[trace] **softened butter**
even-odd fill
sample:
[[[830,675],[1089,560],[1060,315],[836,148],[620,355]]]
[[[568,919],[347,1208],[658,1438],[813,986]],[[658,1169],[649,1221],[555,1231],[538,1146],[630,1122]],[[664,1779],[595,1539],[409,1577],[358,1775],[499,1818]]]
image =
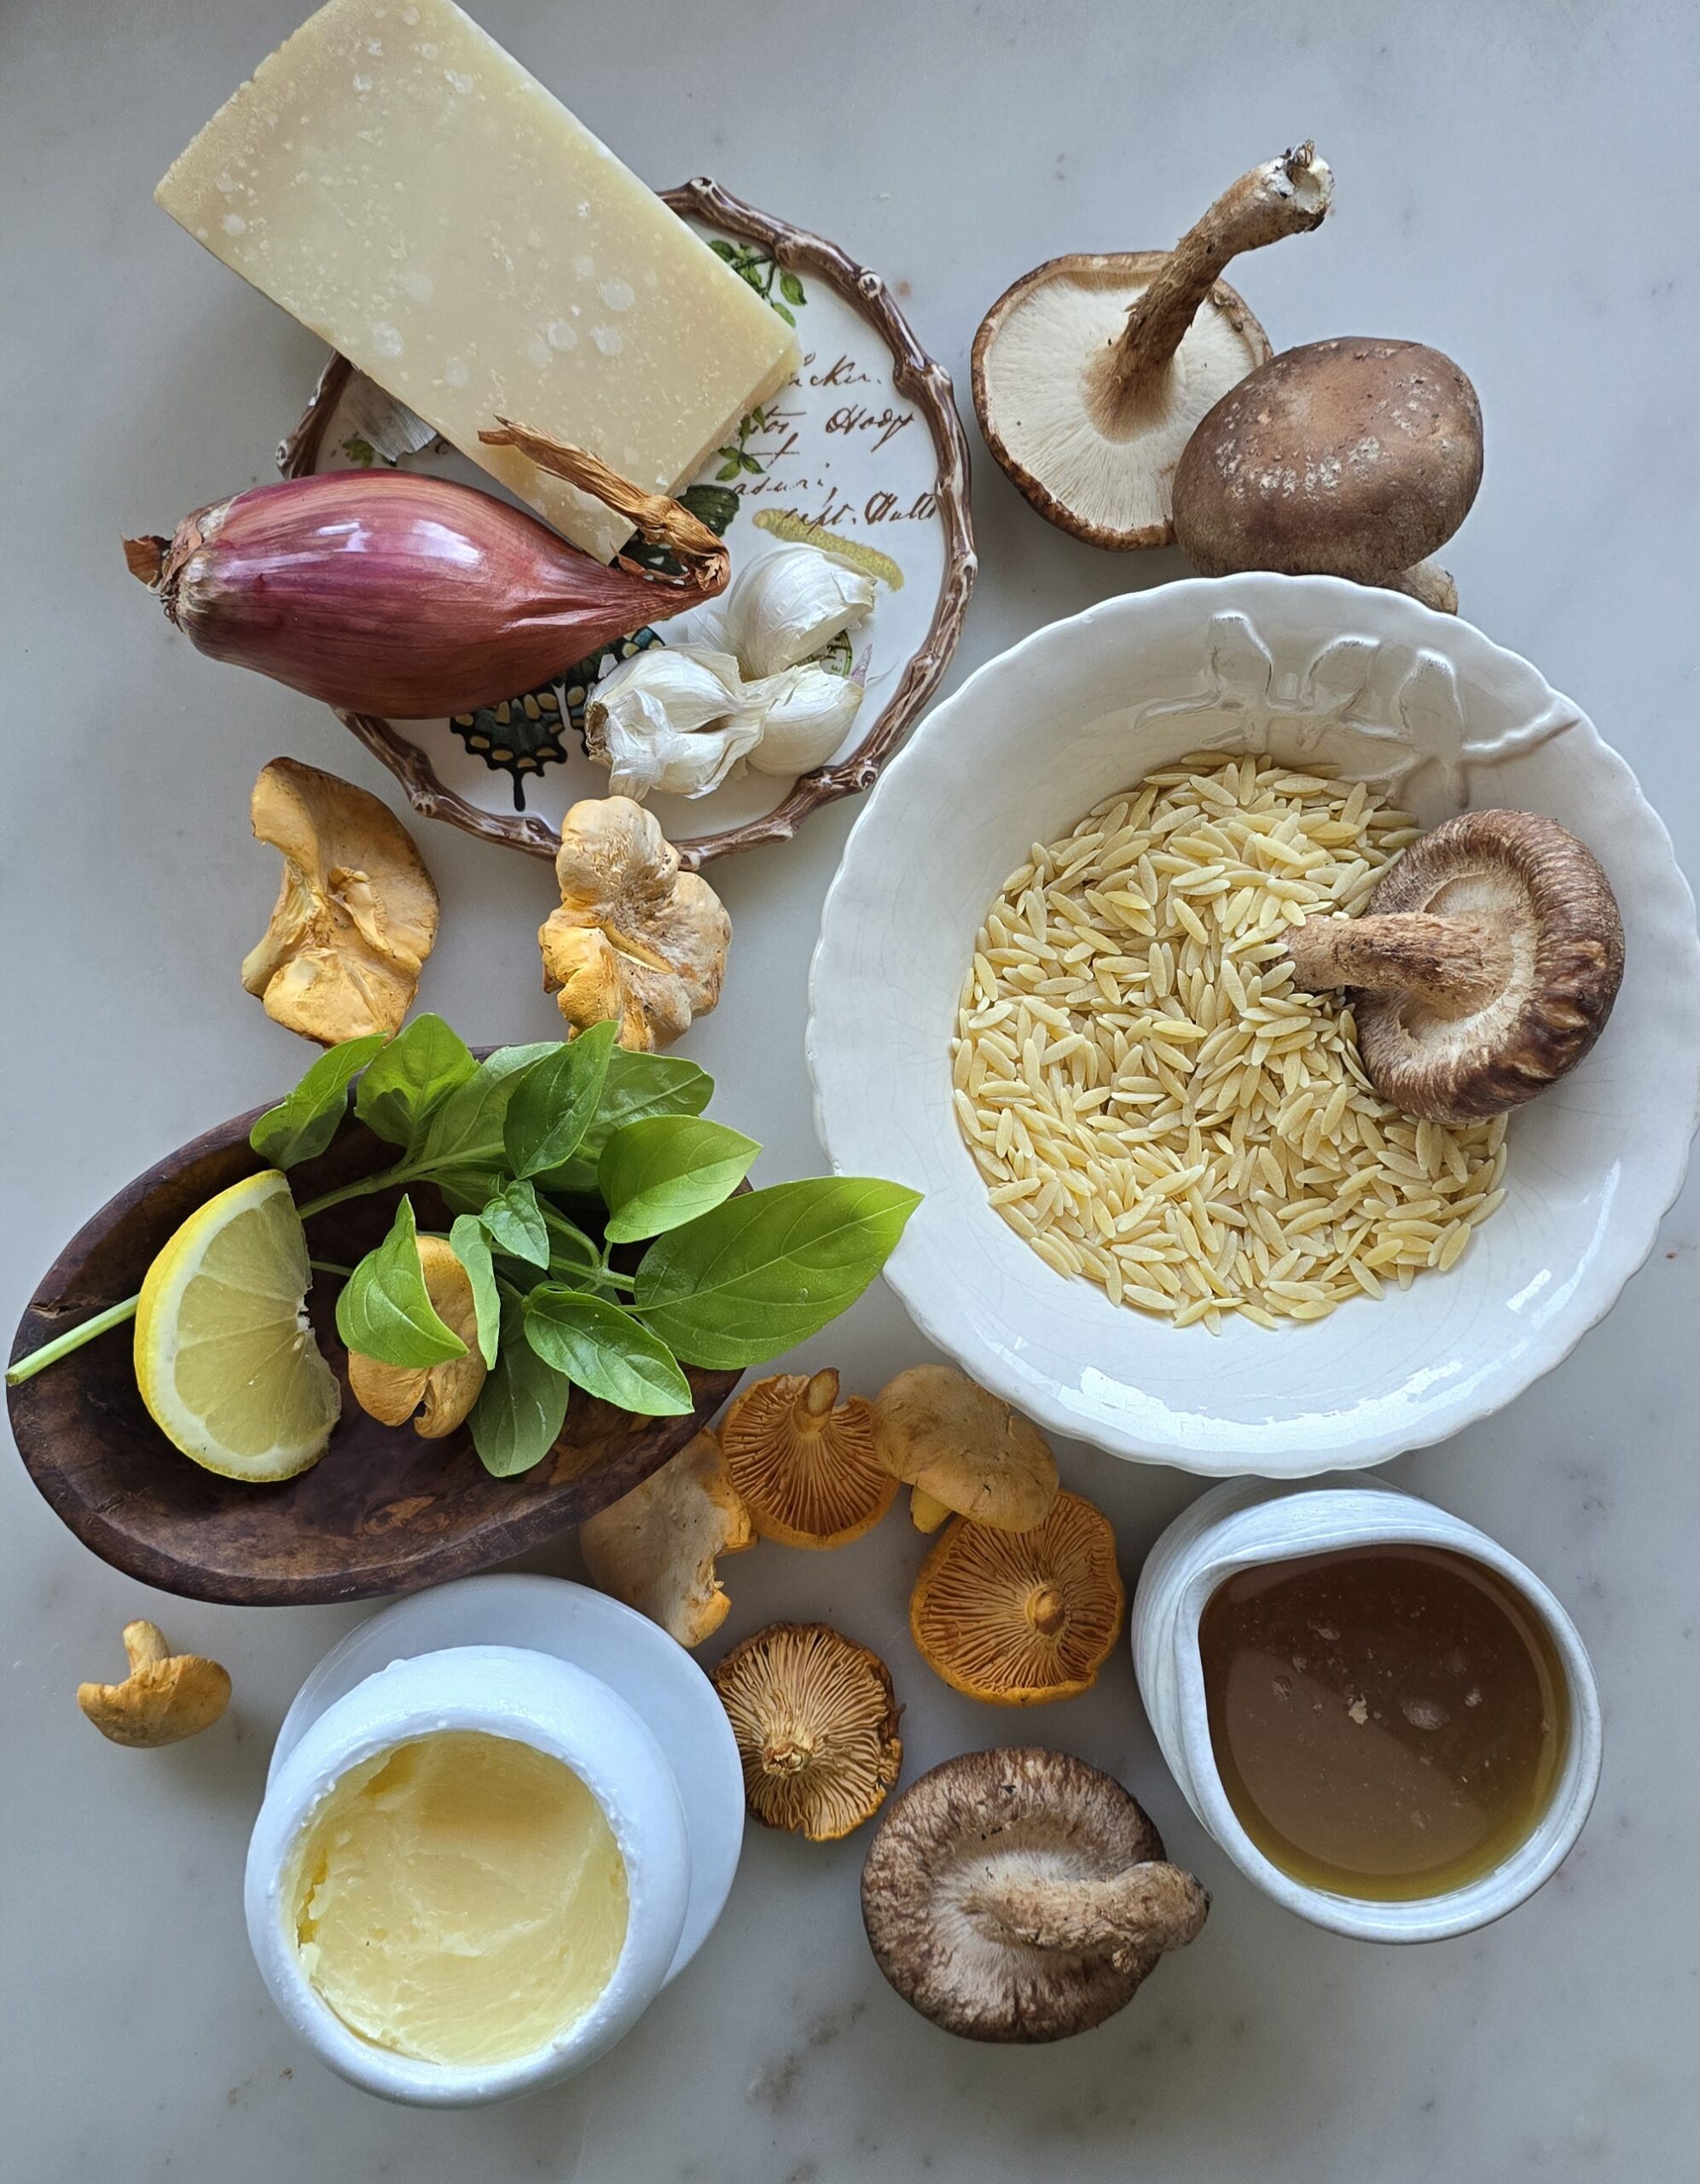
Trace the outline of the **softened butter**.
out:
[[[344,1774],[310,1818],[294,1863],[291,1901],[297,1949],[306,1978],[336,2015],[362,2038],[415,2059],[459,2066],[502,2063],[536,2053],[572,2025],[606,1989],[624,1945],[629,1914],[623,1856],[601,1808],[580,1777],[562,1761],[523,1743],[476,1731],[445,1731],[397,1746]]]

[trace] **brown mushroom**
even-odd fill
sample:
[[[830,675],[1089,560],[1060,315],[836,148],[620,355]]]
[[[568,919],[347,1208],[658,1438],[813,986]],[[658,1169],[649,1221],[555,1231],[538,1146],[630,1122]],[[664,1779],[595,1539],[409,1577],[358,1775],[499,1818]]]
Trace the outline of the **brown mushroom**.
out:
[[[902,1372],[886,1385],[873,1404],[875,1443],[879,1460],[896,1478],[912,1486],[911,1514],[917,1529],[931,1533],[953,1513],[999,1529],[1024,1531],[1042,1522],[1057,1493],[1056,1462],[1043,1434],[1003,1402],[954,1368],[926,1364]]]
[[[1173,478],[1175,540],[1194,568],[1207,577],[1250,569],[1328,574],[1406,590],[1443,611],[1457,611],[1451,578],[1426,561],[1455,533],[1473,502],[1483,468],[1480,404],[1469,379],[1447,356],[1414,341],[1349,337],[1308,344],[1273,357],[1222,397],[1192,433]]]
[[[254,835],[280,851],[285,862],[281,891],[264,937],[242,962],[242,983],[278,1023],[326,1046],[399,1028],[415,997],[423,963],[432,950],[438,926],[438,893],[410,834],[376,797],[336,775],[281,758],[261,770],[250,799]]]
[[[1160,1834],[1135,1799],[1115,1780],[1065,1753],[1028,1747],[967,1753],[932,1769],[894,1801],[871,1844],[861,1884],[863,1921],[879,1967],[898,1994],[935,2024],[960,2036],[995,2042],[1044,2042],[1098,2025],[1127,2003],[1163,1955],[1192,1941],[1204,1926],[1210,1899],[1194,1877],[1166,1862]]]
[[[717,1557],[753,1547],[756,1536],[748,1510],[732,1484],[715,1435],[705,1430],[647,1480],[580,1526],[580,1545],[592,1583],[660,1624],[682,1646],[693,1648],[721,1627],[731,1602],[717,1576]]]
[[[415,1240],[427,1297],[439,1320],[466,1345],[462,1355],[426,1368],[397,1367],[356,1351],[348,1355],[349,1387],[363,1409],[383,1424],[398,1426],[411,1419],[420,1438],[441,1438],[454,1432],[467,1418],[483,1388],[487,1369],[479,1346],[476,1306],[471,1278],[446,1239],[424,1234]]]
[[[870,1405],[858,1397],[838,1403],[839,1375],[830,1368],[809,1376],[781,1374],[759,1381],[736,1397],[722,1424],[721,1438],[730,1478],[763,1537],[792,1547],[831,1549],[863,1536],[885,1513],[896,1496],[897,1482],[878,1459]]]
[[[1459,1124],[1507,1112],[1538,1095],[1581,1060],[1606,1025],[1622,976],[1623,933],[1616,902],[1603,869],[1587,847],[1552,819],[1523,812],[1490,810],[1464,812],[1420,838],[1391,866],[1357,919],[1313,918],[1286,934],[1295,985],[1309,991],[1349,986],[1363,1066],[1378,1092],[1404,1112],[1434,1122]]]
[[[195,1735],[218,1721],[226,1711],[231,1692],[230,1676],[222,1665],[201,1656],[171,1654],[162,1632],[152,1621],[138,1620],[125,1625],[122,1635],[130,1671],[125,1680],[117,1684],[81,1683],[76,1695],[80,1710],[110,1741],[136,1748],[156,1748]]]
[[[1233,256],[1319,225],[1330,205],[1332,176],[1308,142],[1239,177],[1171,251],[1065,256],[1047,261],[1012,284],[985,315],[972,347],[972,398],[992,455],[1038,512],[1093,545],[1117,549],[1164,546],[1174,539],[1169,482],[1193,427],[1222,394],[1272,353],[1264,332],[1241,299],[1217,276]]]
[[[545,985],[569,1025],[580,1031],[604,1020],[617,1020],[623,1048],[649,1052],[670,1044],[717,1004],[732,933],[730,921],[718,896],[697,874],[682,871],[680,856],[650,812],[626,796],[577,802],[564,816],[554,871],[561,900],[537,932]]]
[[[910,1631],[919,1651],[943,1681],[966,1695],[993,1704],[1023,1705],[1073,1697],[1090,1687],[1119,1634],[1125,1602],[1111,1526],[1100,1511],[1079,1496],[1059,1491],[1041,1525],[1018,1534],[956,1519],[942,1535],[920,1571],[910,1600]]]
[[[740,1751],[748,1809],[763,1825],[824,1842],[846,1835],[878,1809],[899,1775],[902,1757],[898,1708],[889,1672],[879,1658],[827,1625],[777,1623],[734,1647],[711,1673]]]

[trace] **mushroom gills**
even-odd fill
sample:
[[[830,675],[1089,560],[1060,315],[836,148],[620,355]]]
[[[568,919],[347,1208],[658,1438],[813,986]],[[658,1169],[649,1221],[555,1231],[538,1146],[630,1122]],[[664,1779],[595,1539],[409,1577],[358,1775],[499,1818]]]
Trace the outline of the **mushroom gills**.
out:
[[[1622,975],[1624,935],[1610,883],[1590,851],[1556,822],[1537,814],[1492,810],[1462,813],[1413,843],[1384,876],[1359,919],[1312,919],[1286,936],[1295,985],[1308,990],[1349,988],[1364,1068],[1377,1091],[1404,1112],[1438,1123],[1461,1124],[1507,1112],[1537,1095],[1583,1060],[1608,1020]]]
[[[1193,1877],[1166,1862],[1160,1836],[1134,1798],[1116,1780],[1067,1754],[1035,1747],[966,1753],[931,1770],[896,1800],[881,1823],[863,1870],[862,1908],[870,1945],[884,1975],[905,2001],[943,2029],[965,2037],[1002,2042],[1048,2042],[1092,2028],[1127,2004],[1163,1955],[1193,1940],[1207,1916],[1210,1897]]]

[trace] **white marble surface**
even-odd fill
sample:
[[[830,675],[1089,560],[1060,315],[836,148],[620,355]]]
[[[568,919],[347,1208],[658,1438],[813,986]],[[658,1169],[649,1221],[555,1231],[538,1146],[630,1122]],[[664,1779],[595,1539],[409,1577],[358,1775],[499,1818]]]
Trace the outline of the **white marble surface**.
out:
[[[1595,1651],[1608,1714],[1605,1784],[1582,1845],[1543,1896],[1494,1931],[1402,1955],[1312,1932],[1253,1894],[1193,1827],[1158,1758],[1121,1657],[1088,1699],[1012,1720],[947,1693],[909,1650],[902,1605],[920,1547],[897,1521],[831,1560],[767,1548],[731,1566],[734,1638],[776,1613],[826,1613],[887,1653],[904,1699],[910,1767],[1012,1736],[1059,1742],[1124,1775],[1216,1894],[1207,1932],[1117,2020],[1064,2048],[982,2052],[931,2030],[882,1985],[856,1910],[861,1847],[752,1839],[726,1918],[702,1956],[619,2051],[578,2083],[504,2111],[444,2117],[395,2111],[332,2080],[293,2044],[262,1993],[241,1931],[241,1859],[271,1737],[298,1681],[357,1612],[223,1611],[148,1596],[76,1546],[9,1459],[0,1467],[6,1940],[0,1958],[5,2172],[21,2184],[538,2176],[618,2184],[1146,2178],[1153,2184],[1531,2176],[1673,2184],[1693,2173],[1697,1990],[1694,1405],[1700,1196],[1691,1188],[1611,1320],[1509,1414],[1391,1472],[1491,1531],[1552,1583]],[[934,5],[483,0],[482,18],[658,185],[699,171],[843,241],[903,287],[920,332],[960,377],[977,317],[1011,276],[1059,250],[1164,245],[1239,169],[1311,132],[1338,174],[1337,217],[1244,269],[1244,288],[1278,343],[1348,330],[1418,334],[1458,354],[1482,391],[1490,450],[1482,500],[1449,556],[1471,616],[1577,697],[1636,764],[1691,874],[1700,868],[1691,630],[1700,491],[1692,413],[1695,14],[1684,5],[1323,0],[1301,11],[1213,0]],[[6,1324],[67,1233],[139,1166],[295,1075],[304,1052],[240,992],[235,966],[270,905],[276,860],[247,839],[245,801],[258,764],[286,751],[396,796],[378,766],[310,703],[196,659],[125,576],[116,539],[259,479],[319,360],[313,342],[187,242],[148,200],[157,174],[305,0],[5,0],[0,9],[0,502],[8,519],[1,929],[6,933]],[[722,1079],[721,1112],[765,1140],[769,1179],[815,1166],[801,1054],[804,969],[820,901],[852,812],[718,872],[738,927],[727,999],[690,1048]],[[548,899],[544,868],[427,828],[446,920],[423,996],[475,1039],[548,1036],[531,933]],[[976,492],[984,566],[956,674],[1044,620],[1178,566],[1099,556],[1041,524],[982,457]],[[104,1745],[73,1707],[78,1678],[114,1671],[119,1625],[143,1611],[233,1670],[234,1714],[202,1740],[155,1756]],[[1115,1514],[1129,1573],[1189,1484],[1067,1449],[1066,1476]],[[808,1354],[866,1390],[920,1350],[894,1300],[878,1292]],[[531,1566],[572,1571],[567,1542]]]

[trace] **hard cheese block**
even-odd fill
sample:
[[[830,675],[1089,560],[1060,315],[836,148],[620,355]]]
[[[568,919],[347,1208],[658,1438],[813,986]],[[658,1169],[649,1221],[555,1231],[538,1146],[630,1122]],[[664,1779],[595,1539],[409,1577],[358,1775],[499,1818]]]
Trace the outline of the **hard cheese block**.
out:
[[[315,331],[587,550],[607,559],[630,533],[630,525],[511,450],[481,449],[477,433],[502,415],[587,448],[645,490],[676,492],[749,410],[778,391],[798,365],[796,342],[787,325],[553,96],[450,0],[329,0],[236,92],[173,166],[155,192],[160,204],[213,253]]]

